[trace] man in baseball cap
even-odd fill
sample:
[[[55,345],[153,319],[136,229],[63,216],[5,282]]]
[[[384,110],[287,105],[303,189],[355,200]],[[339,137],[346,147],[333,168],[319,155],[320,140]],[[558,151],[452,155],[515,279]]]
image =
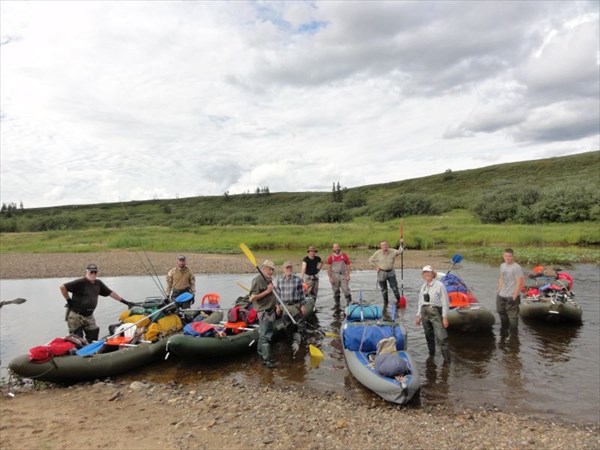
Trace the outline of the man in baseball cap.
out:
[[[67,322],[69,333],[81,337],[85,337],[89,343],[99,338],[99,328],[97,325],[93,314],[97,306],[99,296],[108,296],[129,306],[131,305],[119,295],[104,284],[101,280],[97,279],[98,267],[95,263],[91,263],[86,266],[86,271],[84,277],[62,284],[59,288],[62,295],[66,302],[67,308],[65,318]]]
[[[177,255],[177,266],[169,270],[166,277],[166,284],[167,282],[166,292],[170,299],[175,298],[181,294],[187,292],[194,294],[196,290],[195,281],[195,275],[186,264],[186,257],[183,255]],[[179,307],[183,309],[189,308],[195,302],[195,298],[193,296],[189,301],[179,304]]]

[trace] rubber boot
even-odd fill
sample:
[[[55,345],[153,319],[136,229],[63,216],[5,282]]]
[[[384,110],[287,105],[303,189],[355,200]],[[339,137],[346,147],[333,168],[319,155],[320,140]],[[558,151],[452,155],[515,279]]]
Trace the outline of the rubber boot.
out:
[[[264,366],[268,368],[272,368],[274,367],[273,363],[270,358],[271,354],[271,347],[269,343],[263,343],[261,347],[261,351],[260,354],[262,358],[263,364]]]
[[[444,360],[444,364],[450,364],[451,360],[450,353],[448,349],[444,349],[443,348],[442,353]]]
[[[334,295],[334,307],[332,308],[333,310],[340,309],[340,295],[338,294],[339,295]]]
[[[93,329],[89,329],[85,330],[85,336],[87,341],[91,343],[93,341],[98,340],[99,334],[99,328],[95,328]]]
[[[429,356],[435,356],[435,343],[431,344],[429,342],[427,343],[429,352]]]
[[[388,308],[388,302],[389,304],[387,292],[384,292],[383,295],[383,319],[386,320],[391,320],[390,313],[389,315]]]
[[[70,334],[83,338],[84,338],[84,334],[83,329],[84,328],[80,327],[75,330],[71,331],[70,330]]]

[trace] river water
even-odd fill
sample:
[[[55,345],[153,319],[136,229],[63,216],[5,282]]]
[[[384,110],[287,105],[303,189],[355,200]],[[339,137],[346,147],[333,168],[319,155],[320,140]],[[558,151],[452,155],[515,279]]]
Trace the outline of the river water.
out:
[[[561,419],[571,422],[600,423],[600,272],[596,265],[577,265],[568,270],[574,279],[574,291],[583,308],[583,324],[554,326],[520,321],[518,334],[500,336],[499,320],[489,334],[450,334],[450,348],[453,358],[451,367],[443,366],[440,354],[434,364],[426,363],[428,353],[422,329],[414,324],[417,294],[422,282],[419,270],[404,269],[404,291],[408,301],[408,308],[400,311],[398,321],[408,331],[408,350],[417,362],[421,380],[421,390],[408,407],[439,405],[459,409],[463,407],[496,407],[501,410]],[[156,382],[198,383],[205,379],[237,380],[242,383],[258,385],[291,383],[308,385],[322,392],[331,392],[368,402],[377,397],[358,383],[347,371],[339,338],[311,332],[308,339],[319,345],[325,356],[317,367],[311,362],[307,349],[302,349],[296,359],[291,358],[289,344],[285,339],[275,344],[274,353],[279,365],[274,371],[264,369],[253,352],[228,361],[180,361],[173,357],[133,373],[121,376],[121,380],[145,379]],[[29,301],[20,305],[6,305],[0,311],[0,376],[7,378],[7,364],[12,358],[67,332],[62,298],[57,287],[68,279],[34,279],[30,280],[0,280],[1,300],[23,297]],[[456,271],[486,307],[495,312],[495,291],[498,267],[464,261]],[[237,283],[249,286],[254,275],[197,275],[199,293],[218,292],[221,296],[221,306],[229,306],[244,292]],[[102,278],[107,285],[130,301],[139,301],[148,296],[158,296],[158,288],[150,277]],[[337,333],[343,318],[335,308],[327,276],[322,276],[314,326]],[[365,300],[381,304],[381,294],[377,291],[374,271],[356,271],[352,273],[351,288],[355,299],[362,293]],[[108,334],[107,326],[115,321],[123,306],[109,298],[100,298],[96,316],[102,335]]]

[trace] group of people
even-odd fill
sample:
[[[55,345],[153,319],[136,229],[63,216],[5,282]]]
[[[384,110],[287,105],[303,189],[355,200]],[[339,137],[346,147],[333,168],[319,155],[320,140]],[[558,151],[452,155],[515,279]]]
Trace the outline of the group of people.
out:
[[[259,274],[252,281],[249,295],[259,316],[259,332],[258,353],[266,367],[271,368],[274,364],[271,357],[271,341],[273,336],[275,319],[283,314],[292,331],[292,351],[295,356],[306,330],[306,323],[303,319],[308,296],[317,297],[319,288],[319,277],[323,264],[314,245],[310,245],[302,262],[300,275],[295,275],[292,261],[286,261],[282,267],[282,274],[274,283],[275,265],[270,259],[263,262]],[[99,329],[93,315],[99,296],[108,296],[127,305],[132,305],[97,278],[98,266],[90,263],[86,268],[84,277],[62,284],[59,289],[67,303],[66,319],[70,333],[92,341],[98,339]],[[416,317],[416,324],[423,327],[430,357],[435,356],[436,346],[440,349],[445,362],[450,363],[447,332],[448,324],[449,301],[446,289],[431,265],[427,265],[422,268],[423,283],[419,292]],[[515,330],[518,326],[520,295],[524,282],[524,276],[520,265],[515,262],[513,249],[504,249],[497,289],[496,307],[501,323],[501,328]],[[386,240],[380,242],[380,248],[369,258],[369,262],[377,272],[377,283],[383,298],[384,318],[389,318],[388,284],[397,302],[401,297],[395,272],[395,259],[404,252],[402,240],[398,249],[391,248]],[[351,263],[347,254],[342,252],[339,243],[334,243],[326,261],[328,278],[332,288],[335,307],[339,308],[342,293],[348,305],[353,301],[349,287]],[[186,257],[180,254],[177,258],[177,266],[168,271],[166,279],[168,298],[172,299],[185,292],[195,294],[195,276],[186,264]]]
[[[70,334],[85,338],[89,343],[99,338],[99,330],[93,314],[97,306],[99,296],[110,297],[128,306],[133,305],[107,286],[97,276],[99,270],[97,264],[89,264],[86,268],[84,276],[63,284],[59,288],[61,293],[66,302],[66,311],[65,318]],[[166,278],[166,294],[169,299],[173,299],[185,292],[195,294],[195,274],[186,266],[186,256],[181,255],[177,256],[177,265],[168,271]],[[193,298],[187,304],[193,304]]]

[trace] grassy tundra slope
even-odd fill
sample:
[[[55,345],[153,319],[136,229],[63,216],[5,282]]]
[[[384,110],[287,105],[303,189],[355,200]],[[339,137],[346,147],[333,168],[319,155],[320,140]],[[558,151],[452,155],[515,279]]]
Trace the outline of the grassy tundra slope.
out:
[[[404,217],[406,245],[414,249],[447,248],[451,251],[462,249],[482,258],[497,254],[497,248],[507,245],[528,249],[532,260],[547,252],[547,259],[558,262],[597,261],[600,233],[597,220],[578,221],[566,223],[483,223],[476,213],[477,207],[487,195],[497,192],[521,191],[525,188],[532,192],[558,192],[562,189],[600,191],[600,150],[571,156],[499,165],[456,172],[448,170],[438,175],[383,184],[342,189],[342,202],[332,202],[334,192],[267,193],[262,192],[233,195],[86,205],[77,205],[17,210],[9,214],[3,213],[0,222],[2,253],[43,252],[84,252],[142,248],[154,251],[182,251],[212,253],[237,253],[239,242],[245,242],[254,248],[271,249],[301,248],[312,243],[323,248],[335,241],[346,247],[374,248],[382,238],[396,244],[399,238],[398,215]],[[387,219],[393,201],[402,197],[430,205],[427,214],[396,214],[393,219]]]

